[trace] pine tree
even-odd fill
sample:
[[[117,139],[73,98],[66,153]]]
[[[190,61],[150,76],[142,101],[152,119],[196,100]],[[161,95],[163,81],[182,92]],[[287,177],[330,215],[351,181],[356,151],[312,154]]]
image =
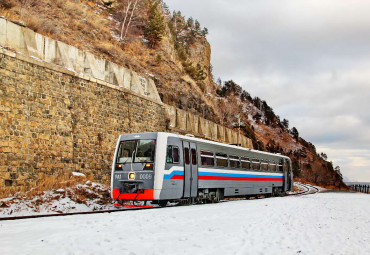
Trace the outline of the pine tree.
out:
[[[299,134],[298,130],[294,127],[293,127],[291,131],[291,133],[296,140],[298,140]]]
[[[159,9],[159,4],[160,2],[158,0],[150,1],[149,15],[149,19],[148,23],[145,28],[145,37],[149,42],[149,47],[153,48],[157,46],[160,41],[162,40],[165,30],[164,16],[162,14]]]
[[[198,20],[195,20],[194,26],[196,26],[194,28],[197,34],[200,34],[201,33],[200,29],[201,31],[200,26],[200,24]]]
[[[194,20],[191,16],[190,18],[188,18],[186,25],[188,29],[193,29],[194,27]]]
[[[287,130],[289,127],[289,121],[288,120],[284,118],[282,124]]]
[[[204,29],[202,30],[202,34],[204,37],[208,34],[208,30],[205,26]]]

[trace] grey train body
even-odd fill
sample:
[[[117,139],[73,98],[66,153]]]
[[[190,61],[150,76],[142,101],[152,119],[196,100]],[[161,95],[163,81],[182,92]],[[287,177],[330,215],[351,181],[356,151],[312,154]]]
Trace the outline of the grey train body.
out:
[[[249,196],[263,194],[267,196],[278,195],[293,189],[293,180],[291,162],[289,158],[285,156],[253,150],[192,137],[159,132],[157,133],[144,133],[121,135],[118,140],[112,168],[112,198],[122,201],[129,200],[150,200],[156,202],[178,201],[182,200],[201,201],[211,201],[216,202],[225,197]]]

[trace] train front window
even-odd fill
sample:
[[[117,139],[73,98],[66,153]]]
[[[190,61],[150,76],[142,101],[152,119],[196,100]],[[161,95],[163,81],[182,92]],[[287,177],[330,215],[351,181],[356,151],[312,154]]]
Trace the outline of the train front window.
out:
[[[138,140],[137,142],[135,158],[134,162],[138,163],[142,162],[147,163],[154,162],[155,142],[155,140]]]
[[[121,141],[120,144],[118,151],[117,158],[117,163],[132,163],[130,162],[137,163],[150,163],[154,162],[155,146],[155,140],[150,139],[146,140],[133,140]]]
[[[120,144],[117,157],[117,163],[128,163],[132,162],[135,149],[136,145],[136,141],[132,140],[133,141],[121,141]]]

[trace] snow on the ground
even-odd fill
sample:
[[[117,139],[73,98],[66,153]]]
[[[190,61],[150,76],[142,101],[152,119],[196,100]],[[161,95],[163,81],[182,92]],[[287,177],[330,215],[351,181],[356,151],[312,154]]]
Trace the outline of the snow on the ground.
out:
[[[51,214],[75,212],[80,212],[115,209],[110,199],[109,187],[96,183],[87,180],[85,183],[66,188],[42,192],[42,193],[29,198],[25,195],[18,194],[14,196],[0,200],[0,219],[4,217],[23,216],[45,214]],[[76,172],[72,174],[75,176],[83,177],[84,175]]]
[[[72,174],[73,176],[86,177],[86,175],[82,173],[78,172],[72,172]]]
[[[146,210],[117,212],[108,214],[80,215],[9,221],[0,221],[0,254],[167,254],[336,254],[370,254],[370,196],[365,194],[338,192],[328,192],[310,195],[233,201],[214,204],[172,207]]]

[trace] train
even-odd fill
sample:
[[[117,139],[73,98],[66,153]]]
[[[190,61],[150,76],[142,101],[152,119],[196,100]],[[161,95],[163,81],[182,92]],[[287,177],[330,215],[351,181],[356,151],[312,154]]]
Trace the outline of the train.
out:
[[[289,157],[279,154],[269,153],[199,138],[193,136],[162,132],[150,132],[146,133],[138,133],[124,134],[119,136],[115,150],[111,178],[111,197],[120,205],[136,203],[140,201],[166,206],[168,202],[190,203],[204,203],[211,202],[216,203],[226,198],[260,196],[268,197],[281,195],[293,189],[292,163]]]

